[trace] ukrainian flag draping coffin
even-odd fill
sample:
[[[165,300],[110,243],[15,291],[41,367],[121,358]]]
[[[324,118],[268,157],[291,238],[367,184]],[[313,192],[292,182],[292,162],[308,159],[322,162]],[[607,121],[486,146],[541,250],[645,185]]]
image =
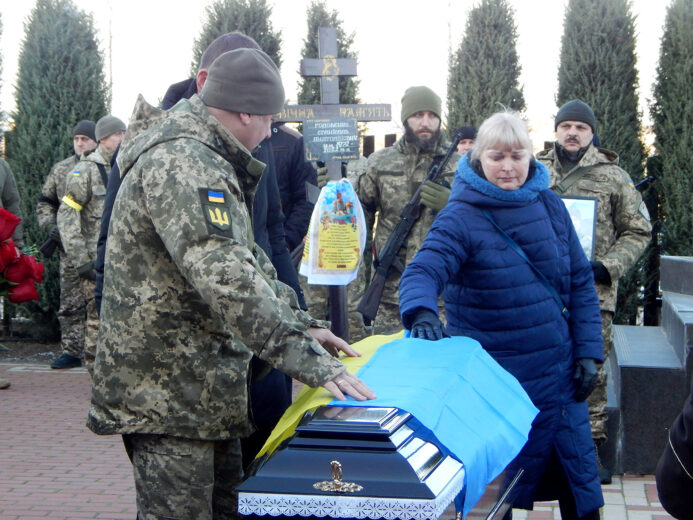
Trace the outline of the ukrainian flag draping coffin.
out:
[[[396,408],[324,406],[306,414],[296,429],[296,434],[270,457],[256,465],[255,473],[239,487],[239,512],[244,515],[323,516],[334,518],[394,518],[422,520],[439,517],[465,486],[465,470],[463,464],[450,456],[410,414]]]

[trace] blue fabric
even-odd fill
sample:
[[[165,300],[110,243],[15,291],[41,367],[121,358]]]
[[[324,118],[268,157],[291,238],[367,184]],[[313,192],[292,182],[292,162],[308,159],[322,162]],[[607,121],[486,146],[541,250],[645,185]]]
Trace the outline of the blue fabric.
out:
[[[465,465],[467,478],[464,515],[474,506],[483,493],[485,486],[503,471],[519,452],[526,441],[529,430],[537,411],[517,380],[500,367],[481,347],[478,342],[468,338],[456,337],[433,342],[411,338],[396,340],[380,347],[371,360],[356,374],[377,393],[377,399],[365,402],[335,400],[331,404],[339,406],[390,406],[406,410],[431,431],[440,442]]]
[[[419,252],[402,275],[399,292],[403,323],[408,327],[414,313],[422,307],[437,313],[437,297],[442,292],[445,305],[448,333],[477,339],[498,363],[516,377],[540,411],[533,425],[529,441],[513,465],[525,468],[525,474],[520,482],[516,507],[531,508],[538,483],[554,446],[570,483],[581,516],[603,505],[586,404],[575,402],[573,376],[576,358],[602,359],[601,320],[591,267],[581,248],[568,214],[561,199],[546,188],[548,173],[543,165],[537,163],[534,173],[518,191],[500,190],[474,171],[465,156],[460,162],[448,204],[438,215]],[[513,239],[548,280],[568,307],[570,318],[567,322],[553,297],[527,263],[508,244],[506,240],[482,214],[487,210],[501,228]]]

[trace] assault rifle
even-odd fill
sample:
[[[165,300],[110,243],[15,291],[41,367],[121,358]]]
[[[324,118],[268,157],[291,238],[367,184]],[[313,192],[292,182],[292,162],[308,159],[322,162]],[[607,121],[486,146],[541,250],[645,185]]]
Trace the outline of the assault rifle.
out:
[[[412,228],[419,216],[422,208],[420,200],[420,195],[423,184],[422,183],[404,208],[400,216],[400,220],[387,241],[378,258],[373,260],[375,271],[370,283],[357,307],[357,311],[363,315],[364,319],[372,321],[375,317],[381,300],[387,276],[395,261],[397,254],[410,234]],[[451,143],[442,160],[433,162],[424,182],[429,181],[435,182],[443,171],[462,137],[461,131],[457,130],[453,134]]]

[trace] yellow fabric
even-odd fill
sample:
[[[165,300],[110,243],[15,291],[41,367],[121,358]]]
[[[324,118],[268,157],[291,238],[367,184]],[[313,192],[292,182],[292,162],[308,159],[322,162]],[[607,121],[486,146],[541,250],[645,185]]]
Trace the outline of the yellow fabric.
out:
[[[271,453],[286,439],[293,435],[295,429],[305,412],[327,404],[335,398],[323,387],[315,388],[304,386],[300,391],[293,403],[286,411],[281,418],[257,456],[258,458],[266,453]],[[398,333],[391,335],[380,335],[370,336],[352,345],[354,349],[361,353],[361,357],[344,357],[340,358],[349,373],[355,374],[366,364],[381,345],[401,338],[405,335],[403,330]]]
[[[83,208],[84,207],[72,199],[69,195],[65,195],[62,199],[63,203],[79,212],[81,212]]]

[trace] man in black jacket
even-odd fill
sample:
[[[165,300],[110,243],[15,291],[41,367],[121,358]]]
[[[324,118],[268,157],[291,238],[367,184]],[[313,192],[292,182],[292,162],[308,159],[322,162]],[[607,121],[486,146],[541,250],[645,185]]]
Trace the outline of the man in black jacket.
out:
[[[296,271],[291,263],[289,252],[286,245],[281,207],[271,142],[266,138],[252,155],[267,165],[256,190],[252,214],[254,239],[271,260],[279,279],[295,290],[302,308],[306,309],[304,297],[299,285]],[[267,370],[262,362],[254,357],[251,369],[254,379],[249,390],[252,412],[257,431],[249,437],[242,440],[243,461],[245,468],[252,461],[281,416],[291,403],[292,382],[290,377],[272,368]],[[190,97],[200,91],[206,80],[208,69],[216,58],[225,52],[240,48],[260,48],[253,39],[239,32],[232,32],[215,39],[202,55],[197,76],[169,86],[161,106],[168,110],[181,99]],[[114,201],[121,181],[119,167],[114,163],[109,179],[101,227],[96,265],[97,275],[97,286],[95,292],[98,308],[100,308],[107,232]]]

